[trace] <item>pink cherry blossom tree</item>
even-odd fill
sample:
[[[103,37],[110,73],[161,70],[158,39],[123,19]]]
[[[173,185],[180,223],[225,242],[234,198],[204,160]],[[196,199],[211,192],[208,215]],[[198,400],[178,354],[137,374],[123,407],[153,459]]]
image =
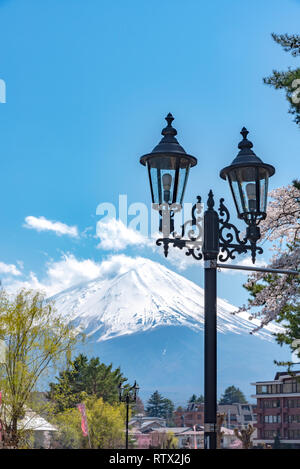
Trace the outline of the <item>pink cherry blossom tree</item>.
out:
[[[285,329],[285,333],[276,335],[277,342],[292,344],[294,338],[300,338],[300,327],[299,276],[285,274],[281,275],[260,272],[256,272],[248,277],[248,280],[244,286],[250,293],[250,298],[247,306],[243,306],[239,311],[251,310],[251,318],[257,317],[261,319],[261,324],[253,330],[253,333],[274,320],[282,324]],[[272,242],[273,256],[269,264],[270,268],[279,269],[299,270],[300,258],[300,181],[293,181],[293,184],[273,190],[269,195],[270,199],[268,206],[267,218],[261,224],[262,242],[268,241]]]

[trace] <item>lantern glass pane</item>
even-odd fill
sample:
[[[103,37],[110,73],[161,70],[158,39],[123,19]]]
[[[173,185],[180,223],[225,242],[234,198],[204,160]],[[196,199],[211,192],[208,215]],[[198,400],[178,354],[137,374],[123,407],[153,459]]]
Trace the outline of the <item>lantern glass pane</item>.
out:
[[[240,195],[240,185],[235,176],[232,180],[232,173],[231,175],[232,171],[227,177],[230,184],[234,200],[237,210],[239,216],[244,212]]]
[[[268,185],[268,170],[265,168],[261,168],[257,166],[251,167],[243,167],[232,169],[227,176],[233,195],[239,217],[249,220],[255,216],[256,219],[260,219],[262,214],[266,213]]]
[[[268,171],[264,168],[260,168],[259,170],[259,174],[260,194],[260,212],[266,213],[267,207],[268,184],[269,174],[268,176]]]
[[[176,170],[170,170],[155,168],[150,168],[151,179],[152,183],[153,195],[153,202],[160,204],[164,202],[170,203],[172,202],[174,187],[175,176]]]
[[[239,217],[245,216],[251,218],[251,212],[257,212],[256,171],[256,167],[243,167],[234,169],[229,172],[229,183],[231,180],[231,185],[234,199],[237,207]]]
[[[187,182],[189,173],[190,166],[190,162],[186,159],[182,158],[181,157],[180,164],[177,193],[176,200],[175,202],[182,204],[183,202],[184,195]]]
[[[182,203],[183,197],[188,175],[190,164],[188,159],[169,156],[160,156],[154,157],[148,160],[148,165],[153,204],[154,203],[161,203],[166,202],[170,204],[173,203]]]

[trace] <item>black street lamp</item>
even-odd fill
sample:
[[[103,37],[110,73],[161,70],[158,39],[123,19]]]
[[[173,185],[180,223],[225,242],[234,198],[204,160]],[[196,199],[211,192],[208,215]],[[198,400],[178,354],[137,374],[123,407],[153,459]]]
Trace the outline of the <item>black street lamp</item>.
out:
[[[129,406],[131,403],[135,403],[137,398],[137,394],[139,390],[139,388],[136,382],[135,380],[133,387],[123,386],[122,388],[121,382],[118,387],[119,395],[119,400],[120,402],[124,402],[126,405],[126,441],[125,448],[128,449],[128,441],[129,419]]]
[[[234,259],[236,254],[251,252],[252,260],[254,265],[257,251],[260,255],[264,251],[256,244],[260,237],[259,223],[266,217],[268,179],[276,172],[273,166],[263,163],[252,150],[252,144],[247,138],[248,132],[244,127],[241,132],[243,139],[238,146],[240,151],[230,166],[224,168],[220,173],[221,178],[228,180],[239,218],[244,220],[247,225],[246,235],[241,239],[239,230],[229,222],[230,214],[224,203],[224,199],[220,199],[219,214],[214,209],[214,200],[212,190],[208,194],[207,209],[204,214],[203,245],[201,245],[202,230],[199,216],[201,198],[197,196],[197,202],[192,209],[192,218],[182,226],[181,235],[175,234],[173,224],[169,222],[169,232],[165,230],[164,218],[172,219],[174,214],[182,204],[190,167],[197,165],[196,158],[186,153],[174,136],[178,133],[172,126],[173,117],[170,113],[166,118],[168,125],[162,130],[163,137],[158,146],[150,153],[141,157],[140,164],[147,165],[152,199],[161,216],[160,229],[164,236],[156,241],[157,245],[163,244],[166,258],[170,244],[181,249],[186,248],[186,255],[191,256],[198,260],[204,259],[205,278],[204,283],[205,297],[204,360],[205,392],[204,441],[206,449],[216,449],[217,445],[217,290],[216,276],[218,267],[224,267],[218,262],[225,262],[229,259]],[[265,269],[253,268],[253,270],[267,270]]]
[[[220,172],[220,178],[228,180],[237,211],[238,218],[243,219],[248,226],[246,235],[250,242],[260,239],[260,232],[258,226],[261,220],[266,218],[267,199],[268,189],[268,179],[276,172],[273,166],[263,163],[255,154],[252,149],[253,145],[247,138],[248,132],[244,126],[241,132],[243,139],[238,146],[240,150],[237,156],[233,161],[230,166],[223,168]],[[255,261],[255,251],[252,256],[253,264]]]
[[[152,199],[152,202],[160,204],[164,203],[178,203],[182,204],[190,167],[197,165],[197,159],[190,155],[186,154],[185,150],[180,146],[175,136],[178,132],[172,126],[173,116],[169,113],[166,118],[167,125],[162,131],[163,137],[157,146],[153,149],[151,153],[145,155],[140,158],[140,164],[147,165]]]

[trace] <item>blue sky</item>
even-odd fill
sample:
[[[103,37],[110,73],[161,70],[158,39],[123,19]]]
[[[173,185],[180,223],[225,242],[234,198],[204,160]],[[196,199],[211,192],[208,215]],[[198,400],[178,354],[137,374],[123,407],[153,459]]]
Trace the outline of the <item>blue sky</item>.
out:
[[[271,33],[299,33],[300,2],[234,0],[205,2],[197,0],[108,1],[88,0],[0,0],[0,79],[5,81],[7,89],[6,104],[0,104],[1,202],[0,265],[4,285],[19,281],[50,283],[48,277],[64,279],[61,286],[97,274],[97,263],[111,254],[142,255],[161,262],[176,271],[176,266],[143,245],[138,248],[128,247],[117,252],[107,249],[97,249],[96,228],[96,208],[100,202],[117,203],[119,194],[127,194],[128,203],[143,202],[150,206],[150,191],[145,170],[139,163],[139,156],[152,150],[159,140],[166,113],[173,112],[179,140],[187,152],[198,157],[198,164],[191,173],[185,199],[192,202],[199,193],[204,199],[211,187],[217,196],[225,198],[235,220],[235,214],[227,184],[219,178],[219,170],[231,162],[236,154],[242,126],[247,127],[257,155],[277,168],[271,183],[271,189],[287,184],[299,174],[299,131],[288,112],[288,105],[282,93],[263,85],[262,78],[270,74],[274,68],[284,70],[289,66],[297,66],[297,60],[286,53],[272,40]],[[237,305],[245,302],[247,296],[241,285],[245,278],[241,275],[219,274],[218,295]],[[41,218],[67,225],[41,231],[23,226]],[[203,286],[203,269],[193,265],[181,273]],[[66,227],[73,227],[69,233]]]

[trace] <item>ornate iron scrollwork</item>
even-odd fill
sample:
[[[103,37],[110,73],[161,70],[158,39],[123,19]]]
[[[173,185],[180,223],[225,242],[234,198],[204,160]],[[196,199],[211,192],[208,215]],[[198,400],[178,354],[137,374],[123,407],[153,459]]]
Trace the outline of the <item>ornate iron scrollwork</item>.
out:
[[[260,239],[259,227],[255,225],[247,228],[246,235],[241,240],[240,232],[235,225],[229,222],[230,216],[228,209],[224,204],[224,199],[220,198],[219,215],[219,244],[221,253],[219,255],[218,260],[221,262],[225,262],[229,259],[235,259],[236,255],[235,254],[247,253],[250,249],[253,263],[255,262],[256,252],[262,255],[263,251],[261,247],[256,245],[257,240]],[[249,240],[250,244],[246,244]]]
[[[167,257],[170,243],[177,248],[186,250],[185,254],[192,257],[197,260],[201,260],[203,257],[202,249],[203,229],[203,209],[200,196],[198,196],[197,201],[192,208],[191,219],[185,222],[181,227],[181,235],[174,231],[170,234],[171,219],[178,210],[182,207],[177,204],[170,205],[166,204],[159,205],[155,205],[154,209],[159,210],[162,217],[163,237],[156,240],[156,244],[159,246],[163,245],[165,258]],[[230,214],[227,208],[224,204],[224,198],[220,199],[218,222],[219,224],[218,238],[220,251],[218,257],[219,262],[225,262],[230,259],[234,260],[237,254],[243,254],[250,250],[253,263],[255,263],[256,253],[263,254],[263,249],[255,244],[260,238],[260,232],[259,227],[254,224],[247,227],[245,236],[241,237],[240,232],[237,227],[230,222]],[[212,192],[210,194],[208,208],[212,210],[214,202]]]
[[[171,234],[172,237],[166,236],[167,233],[163,233],[165,237],[157,239],[156,244],[159,246],[164,245],[164,254],[166,258],[168,254],[169,244],[173,244],[174,247],[181,249],[185,248],[186,250],[185,254],[192,257],[197,260],[202,260],[202,236],[203,232],[202,225],[203,214],[202,210],[201,197],[197,196],[197,201],[192,208],[192,218],[184,223],[181,227],[181,235],[174,231]],[[172,208],[172,204],[168,211],[162,212],[162,217],[173,217]],[[170,222],[166,221],[166,222],[170,227]],[[164,220],[162,224],[164,226]]]

